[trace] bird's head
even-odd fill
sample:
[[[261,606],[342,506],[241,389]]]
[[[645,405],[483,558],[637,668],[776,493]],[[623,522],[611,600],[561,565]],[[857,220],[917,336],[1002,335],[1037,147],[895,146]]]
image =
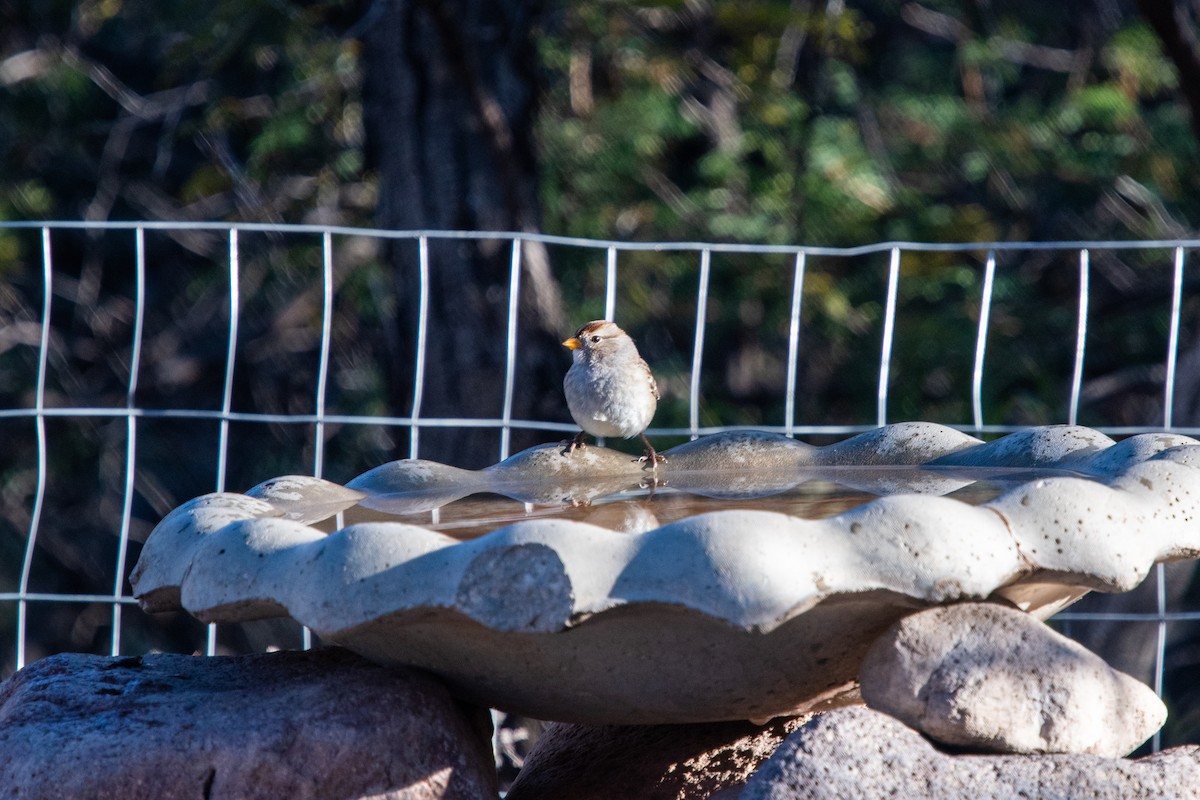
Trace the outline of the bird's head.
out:
[[[614,323],[604,320],[597,320],[588,323],[583,326],[570,338],[562,342],[563,346],[586,357],[592,354],[617,349],[624,341],[629,339],[626,333]]]

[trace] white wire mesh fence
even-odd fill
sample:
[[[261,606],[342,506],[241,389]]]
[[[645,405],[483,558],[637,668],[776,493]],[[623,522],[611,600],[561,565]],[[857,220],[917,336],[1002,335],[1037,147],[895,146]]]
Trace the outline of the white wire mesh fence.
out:
[[[602,264],[602,315],[620,320],[650,258],[672,258],[691,287],[690,297],[669,307],[691,339],[677,348],[677,416],[661,419],[650,435],[693,437],[737,426],[816,437],[851,434],[922,413],[897,399],[897,386],[935,378],[937,371],[898,364],[897,336],[918,299],[940,314],[939,297],[921,297],[927,287],[947,285],[938,270],[959,270],[971,334],[962,342],[967,360],[948,391],[965,397],[960,417],[933,420],[982,436],[1012,432],[1026,426],[1019,409],[992,410],[987,376],[1015,357],[993,349],[1011,338],[1006,315],[1029,298],[1003,296],[999,277],[1031,257],[1046,260],[1061,304],[1026,325],[1021,336],[1070,339],[1068,371],[1054,359],[1034,367],[1063,399],[1049,423],[1087,424],[1113,436],[1158,431],[1200,434],[1200,421],[1179,413],[1182,356],[1196,329],[1197,298],[1188,292],[1187,257],[1198,241],[1044,242],[938,244],[895,242],[848,249],[705,243],[639,243],[486,232],[390,231],[318,226],[57,222],[0,224],[0,266],[9,276],[10,294],[26,297],[27,315],[16,300],[0,307],[0,366],[11,383],[0,411],[0,437],[10,443],[0,460],[8,508],[19,509],[0,530],[0,556],[11,555],[18,568],[0,576],[0,634],[0,662],[5,673],[57,647],[41,643],[43,628],[63,621],[46,607],[85,609],[64,617],[92,632],[81,647],[120,655],[162,645],[151,637],[127,634],[131,617],[140,617],[126,581],[138,542],[159,513],[181,497],[169,496],[153,506],[155,463],[213,470],[200,492],[248,488],[231,484],[233,471],[242,474],[236,440],[248,430],[304,431],[304,472],[325,476],[336,432],[353,429],[407,432],[409,457],[421,455],[421,431],[465,427],[497,432],[496,459],[509,457],[515,430],[573,434],[576,427],[560,419],[525,419],[514,413],[522,339],[519,320],[526,248],[536,245]],[[502,398],[497,415],[444,416],[426,400],[433,260],[430,248],[452,241],[485,242],[508,250],[506,317]],[[331,399],[332,383],[352,384],[336,344],[346,308],[370,301],[350,296],[346,277],[358,267],[337,264],[339,250],[356,241],[415,249],[418,323],[405,352],[411,353],[413,379],[404,399],[407,415],[371,407],[347,411]],[[160,241],[202,235],[221,244],[206,257],[218,265],[206,285],[205,300],[177,312],[210,317],[207,327],[193,329],[222,371],[210,377],[216,401],[188,403],[188,394],[147,403],[139,379],[147,351],[176,320],[156,312],[154,337],[147,333],[152,311],[167,300],[155,294],[156,279],[183,267],[152,255]],[[781,311],[770,347],[784,353],[777,397],[767,404],[779,417],[749,422],[716,418],[706,399],[724,379],[706,356],[716,328],[714,306],[729,317],[731,288],[757,271],[772,271],[765,284]],[[315,247],[314,268],[293,278],[318,299],[302,307],[311,323],[304,352],[316,352],[316,369],[297,370],[297,386],[279,388],[294,401],[266,410],[239,393],[239,378],[288,348],[286,335],[252,343],[246,326],[258,320],[250,298],[262,293],[273,264],[246,238]],[[73,570],[105,575],[107,589],[78,590],[59,578],[64,559],[44,555],[48,545],[72,539],[70,514],[53,511],[57,486],[73,477],[55,472],[62,426],[92,426],[107,443],[94,466],[108,500],[99,522],[116,533],[109,557],[81,556]],[[1090,368],[1100,347],[1106,362],[1121,361],[1122,340],[1112,340],[1100,329],[1115,311],[1143,313],[1145,324],[1131,323],[1142,354],[1126,366],[1151,387],[1140,418],[1090,418],[1087,411]],[[833,336],[817,328],[838,324],[857,328],[848,362],[869,378],[873,412],[817,417],[806,399],[805,374],[819,370],[819,349]],[[1170,586],[1160,565],[1150,607],[1123,612],[1076,610],[1058,616],[1066,626],[1094,623],[1153,626],[1153,681],[1162,694],[1170,626],[1200,620],[1200,608],[1188,607],[1186,586]],[[103,353],[74,354],[64,316],[85,314],[88,297],[109,299],[90,313],[118,315],[129,338]],[[813,271],[816,262],[850,264],[876,288],[868,313],[823,309],[832,273]],[[213,437],[212,452],[161,453],[163,430],[199,425]],[[107,364],[124,382],[101,403],[77,387],[89,380],[79,362]],[[104,286],[109,271],[94,266],[105,241],[130,257],[118,286]],[[211,654],[222,650],[216,628],[191,627],[195,650]],[[1096,269],[1102,257],[1105,281],[1126,287],[1097,307]],[[938,356],[937,335],[908,338]],[[582,282],[573,269],[554,269],[563,285]],[[1161,292],[1139,292],[1150,272]],[[1091,381],[1115,380],[1121,394],[1121,370]]]

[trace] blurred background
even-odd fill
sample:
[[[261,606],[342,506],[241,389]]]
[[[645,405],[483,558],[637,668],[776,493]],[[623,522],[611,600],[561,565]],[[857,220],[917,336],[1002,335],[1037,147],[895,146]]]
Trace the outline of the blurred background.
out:
[[[1200,23],[1195,2],[1096,0],[1082,3],[799,0],[556,3],[513,0],[79,2],[0,0],[0,221],[68,220],[224,221],[546,233],[613,240],[851,246],[891,240],[943,242],[1192,239],[1200,203]],[[142,419],[131,509],[125,514],[126,419],[67,415],[47,419],[48,482],[29,582],[31,592],[112,594],[116,535],[127,518],[134,547],[171,507],[215,488],[219,442],[214,419]],[[222,231],[147,231],[145,313],[135,403],[145,409],[222,408],[230,320],[228,235]],[[415,241],[333,236],[333,304],[327,412],[387,418],[412,413],[420,254]],[[323,325],[322,237],[241,233],[234,411],[311,415]],[[75,408],[126,407],[135,320],[137,244],[132,231],[56,230],[46,405]],[[998,254],[983,406],[987,423],[1017,425],[1066,422],[1079,288],[1078,252],[1035,249]],[[1174,252],[1169,248],[1091,252],[1088,353],[1078,422],[1117,429],[1161,427]],[[713,253],[707,305],[701,425],[783,425],[794,257],[784,254]],[[512,242],[496,239],[430,241],[426,416],[498,417],[502,403]],[[904,255],[888,417],[970,425],[970,380],[987,248],[977,252]],[[808,258],[794,423],[870,427],[874,422],[888,255]],[[516,419],[569,422],[560,382],[570,359],[558,343],[583,322],[604,315],[605,250],[529,242],[522,248]],[[621,252],[615,319],[634,336],[665,392],[656,427],[686,427],[699,271],[695,252]],[[31,409],[37,388],[43,293],[41,232],[0,228],[0,409]],[[29,415],[0,416],[0,593],[17,591],[37,492],[37,435]],[[237,491],[279,474],[313,472],[315,435],[312,424],[231,423],[225,485]],[[29,660],[59,650],[107,652],[114,617],[105,603],[31,603]],[[325,476],[340,482],[413,450],[405,425],[326,425],[321,443]],[[1200,636],[1175,624],[1164,678],[1173,715],[1164,742],[1199,741]],[[1185,270],[1173,428],[1200,433],[1200,272]],[[1154,624],[1075,623],[1075,634],[1145,680],[1152,680]],[[497,460],[496,429],[422,429],[420,456],[475,469]],[[205,631],[188,617],[147,617],[128,609],[125,649],[190,651]],[[267,624],[220,631],[221,652],[298,644],[300,631]],[[0,674],[12,672],[16,603],[0,601]],[[1200,608],[1188,565],[1169,581],[1171,609]],[[512,451],[562,435],[534,429],[513,432]]]

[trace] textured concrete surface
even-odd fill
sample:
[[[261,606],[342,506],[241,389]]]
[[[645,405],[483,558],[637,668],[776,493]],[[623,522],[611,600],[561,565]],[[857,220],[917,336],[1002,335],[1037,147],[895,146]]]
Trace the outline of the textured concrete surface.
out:
[[[228,494],[200,497],[173,511],[151,534],[131,577],[135,594],[149,611],[182,606],[203,621],[232,622],[288,614],[329,640],[386,664],[408,664],[436,672],[472,702],[543,719],[598,724],[648,724],[760,719],[803,713],[857,677],[862,658],[875,637],[904,615],[938,604],[1002,598],[1037,616],[1047,617],[1089,590],[1124,591],[1141,582],[1157,561],[1200,556],[1200,474],[1188,452],[1200,447],[1187,437],[1147,435],[1116,442],[1084,427],[1041,428],[985,444],[943,426],[906,422],[816,449],[770,433],[717,434],[676,448],[659,475],[702,493],[746,498],[827,471],[850,471],[883,491],[905,489],[828,518],[809,520],[769,511],[731,510],[698,515],[632,534],[563,519],[528,519],[463,542],[416,525],[380,521],[349,525],[329,535],[300,521],[354,498],[318,484],[308,502],[304,484],[289,480],[256,498]],[[360,504],[422,504],[473,491],[497,491],[559,503],[579,502],[645,477],[627,455],[590,446],[582,455],[545,444],[478,472],[412,460],[384,465],[349,483]],[[971,471],[1028,467],[1057,468],[1056,476],[1030,479],[980,507],[935,494],[970,480]]]

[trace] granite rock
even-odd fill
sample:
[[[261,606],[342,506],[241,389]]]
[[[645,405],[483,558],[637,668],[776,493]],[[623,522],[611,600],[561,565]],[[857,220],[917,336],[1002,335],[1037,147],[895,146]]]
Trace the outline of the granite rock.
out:
[[[869,707],[888,713],[940,742],[992,752],[1013,753],[1083,753],[1110,757],[1128,754],[1158,730],[1166,719],[1166,707],[1148,686],[1108,666],[1101,658],[1025,613],[993,603],[965,603],[926,610],[902,619],[877,640],[864,659],[860,673],[861,691]]]
[[[72,797],[168,800],[172,798],[254,798],[411,800],[439,798],[477,799],[498,796],[487,711],[459,705],[435,679],[417,671],[385,669],[340,649],[210,658],[176,655],[112,658],[75,654],[56,655],[31,664],[0,685],[0,783],[6,796],[32,800]]]
[[[834,710],[815,717],[788,738],[747,783],[739,800],[876,800],[881,797],[934,798],[941,800],[1007,800],[1018,797],[1064,800],[1123,800],[1195,798],[1200,781],[1200,747],[1188,745],[1136,760],[1114,759],[1091,755],[1040,755],[964,756],[943,754],[921,735],[890,716],[861,707]]]

